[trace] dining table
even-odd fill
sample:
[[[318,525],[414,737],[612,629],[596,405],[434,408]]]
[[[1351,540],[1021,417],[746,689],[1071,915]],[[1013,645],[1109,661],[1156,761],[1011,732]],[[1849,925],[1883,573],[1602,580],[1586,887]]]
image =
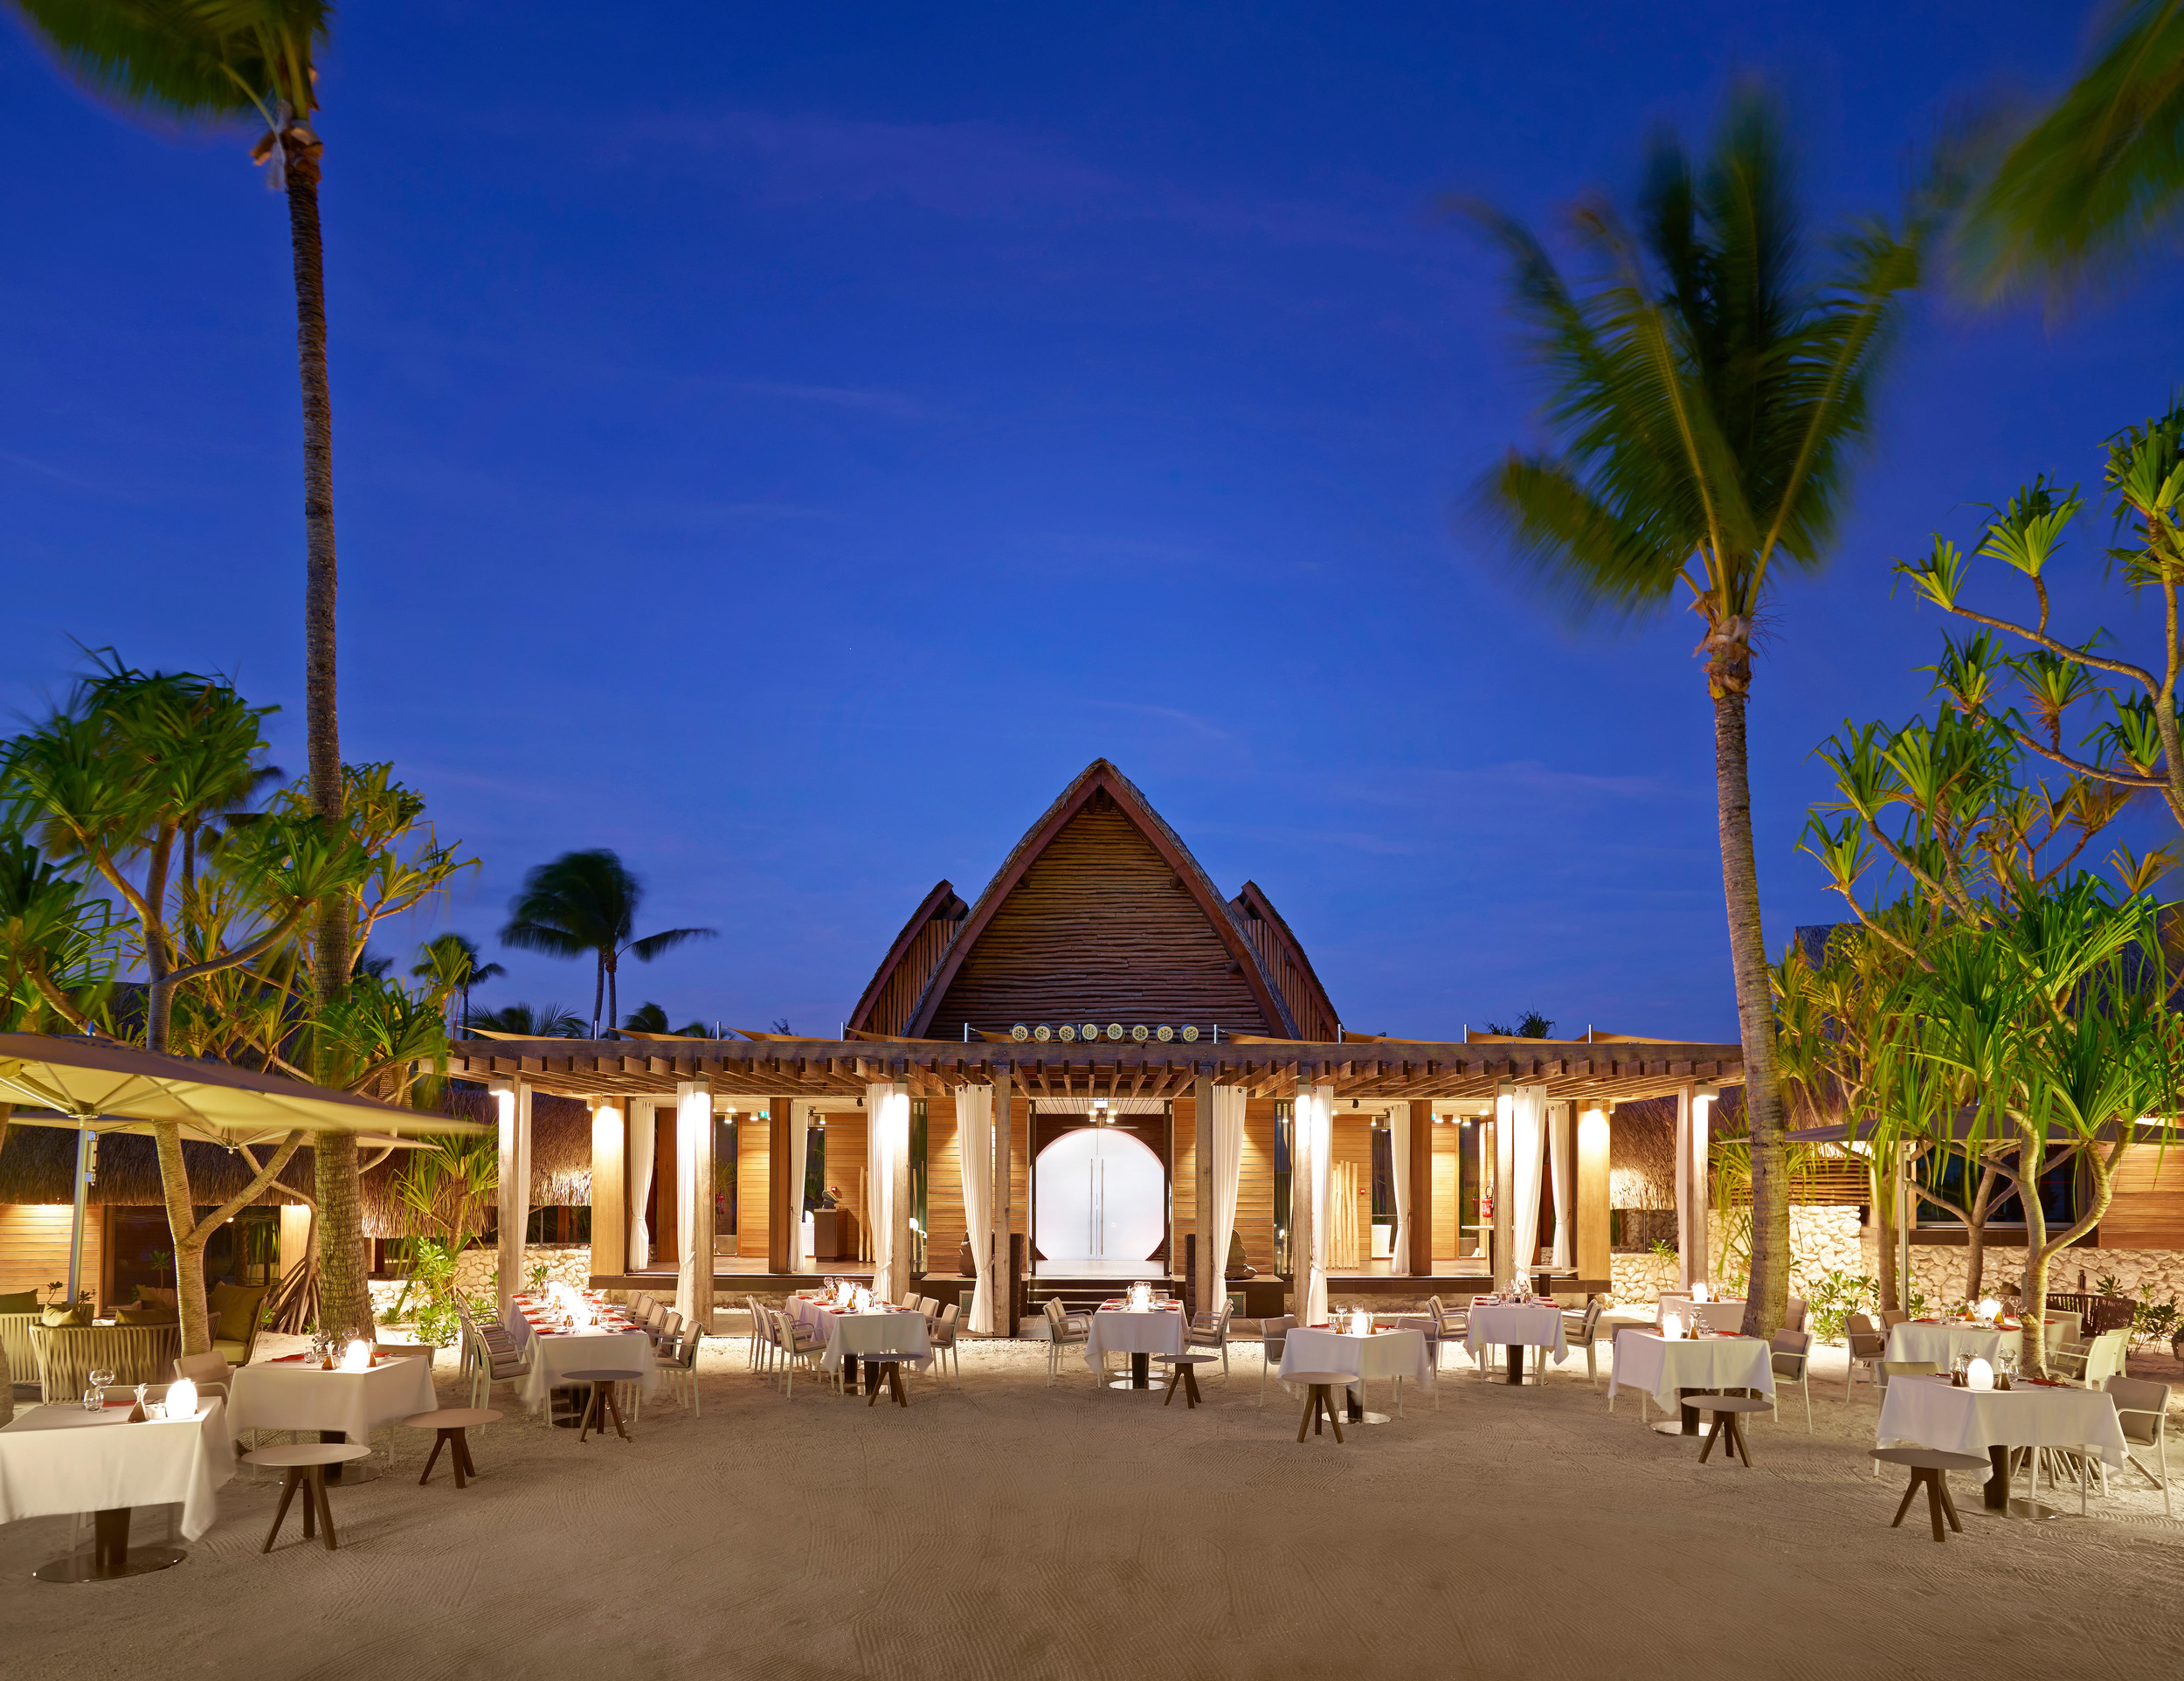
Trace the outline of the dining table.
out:
[[[1468,1312],[1465,1345],[1475,1361],[1483,1365],[1481,1356],[1485,1350],[1498,1345],[1504,1349],[1507,1383],[1517,1385],[1523,1381],[1526,1346],[1551,1352],[1558,1365],[1567,1359],[1566,1327],[1560,1307],[1551,1302],[1496,1303],[1475,1297]]]
[[[1086,1339],[1085,1364],[1104,1375],[1106,1357],[1112,1352],[1129,1356],[1130,1373],[1109,1383],[1109,1387],[1146,1390],[1151,1387],[1151,1360],[1153,1354],[1185,1352],[1187,1321],[1178,1303],[1155,1303],[1145,1310],[1130,1310],[1122,1298],[1103,1303],[1092,1315]]]
[[[1704,1329],[1720,1332],[1736,1332],[1741,1330],[1746,1306],[1745,1299],[1711,1298],[1702,1303],[1685,1294],[1670,1292],[1661,1295],[1656,1317],[1656,1329],[1662,1316],[1674,1311],[1687,1326],[1696,1318]]]
[[[1689,1402],[1691,1395],[1740,1389],[1771,1397],[1774,1392],[1771,1343],[1762,1339],[1713,1332],[1670,1339],[1639,1327],[1624,1327],[1616,1332],[1608,1394],[1611,1410],[1620,1389],[1631,1387],[1676,1417],[1655,1428],[1660,1434],[1695,1436],[1699,1433],[1699,1411]]]
[[[369,1444],[373,1430],[438,1407],[428,1358],[376,1357],[369,1369],[326,1368],[306,1353],[254,1362],[234,1370],[229,1383],[232,1427],[238,1431],[318,1432],[320,1441]],[[374,1480],[366,1461],[332,1465],[327,1472],[328,1481],[357,1482]]]
[[[529,1351],[531,1361],[518,1394],[532,1411],[549,1408],[556,1391],[566,1391],[572,1396],[583,1387],[561,1374],[591,1371],[629,1371],[641,1395],[650,1397],[659,1382],[654,1349],[647,1335],[608,1304],[594,1304],[592,1324],[570,1329],[548,1304],[521,1294],[513,1299],[504,1322],[521,1352]],[[578,1429],[580,1415],[572,1399],[554,1422]]]
[[[216,1394],[204,1399],[190,1419],[129,1421],[134,1395],[88,1411],[79,1402],[39,1405],[24,1409],[0,1430],[0,1524],[36,1517],[93,1513],[93,1549],[49,1561],[31,1573],[48,1582],[111,1580],[151,1573],[180,1561],[185,1552],[169,1546],[130,1546],[133,1509],[172,1505],[180,1506],[180,1533],[190,1541],[203,1535],[218,1516],[217,1491],[235,1476],[232,1434],[226,1406]]]
[[[845,1394],[857,1389],[860,1370],[867,1394],[876,1393],[881,1369],[871,1362],[876,1358],[904,1359],[922,1372],[932,1362],[929,1323],[919,1310],[875,1304],[864,1308],[830,1306],[822,1300],[791,1300],[788,1310],[792,1321],[826,1340],[820,1363],[822,1371],[841,1371]]]
[[[1347,1388],[1346,1422],[1365,1424],[1389,1423],[1389,1415],[1369,1411],[1365,1405],[1365,1384],[1374,1377],[1389,1379],[1400,1411],[1400,1384],[1406,1379],[1423,1387],[1436,1381],[1426,1335],[1420,1330],[1378,1324],[1363,1334],[1330,1324],[1291,1327],[1285,1334],[1278,1379],[1288,1383],[1294,1373],[1344,1373],[1358,1379]]]
[[[2021,1379],[2009,1388],[1976,1389],[1954,1384],[1947,1376],[1899,1375],[1890,1380],[1883,1394],[1875,1439],[1878,1447],[1915,1446],[1989,1457],[1991,1470],[1982,1493],[1986,1508],[2022,1518],[2047,1518],[2059,1514],[2035,1498],[2039,1449],[2069,1449],[2098,1456],[2112,1470],[2124,1467],[2127,1449],[2114,1400],[2104,1391]],[[2013,1499],[2010,1493],[2014,1455],[2022,1449],[2028,1471],[2025,1497]],[[2086,1480],[2080,1474],[2081,1512],[2086,1511]]]
[[[1890,1362],[1932,1362],[1946,1373],[1958,1358],[1980,1358],[1996,1365],[2003,1354],[2019,1355],[2022,1343],[2022,1327],[2015,1319],[1986,1325],[1969,1320],[1914,1319],[1900,1322],[1890,1329],[1883,1358]]]

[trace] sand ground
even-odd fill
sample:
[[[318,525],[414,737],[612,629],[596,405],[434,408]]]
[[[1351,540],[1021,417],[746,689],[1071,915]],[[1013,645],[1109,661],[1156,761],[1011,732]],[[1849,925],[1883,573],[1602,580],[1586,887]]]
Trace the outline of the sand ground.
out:
[[[708,1345],[700,1418],[659,1396],[623,1444],[510,1417],[475,1435],[478,1483],[416,1485],[426,1439],[405,1435],[395,1473],[334,1496],[344,1545],[332,1554],[288,1532],[271,1556],[259,1553],[274,1499],[269,1484],[231,1484],[218,1523],[178,1568],[124,1583],[48,1587],[26,1573],[76,1540],[70,1519],[31,1520],[0,1529],[0,1673],[11,1681],[92,1676],[439,1677],[1987,1677],[2048,1671],[2082,1681],[2177,1672],[2184,1530],[2132,1476],[2086,1517],[2035,1525],[1989,1518],[1959,1478],[1966,1533],[1936,1546],[1920,1513],[1890,1530],[1900,1482],[1869,1475],[1876,1404],[1865,1386],[1843,1401],[1839,1352],[1817,1374],[1814,1435],[1794,1398],[1781,1427],[1755,1425],[1755,1468],[1697,1463],[1697,1446],[1647,1432],[1628,1396],[1612,1415],[1575,1359],[1539,1388],[1512,1389],[1451,1370],[1438,1408],[1415,1396],[1396,1423],[1296,1442],[1298,1405],[1274,1388],[1260,1410],[1255,1345],[1239,1346],[1230,1387],[1213,1378],[1205,1408],[1097,1389],[1079,1361],[1050,1389],[1040,1344],[965,1345],[961,1387],[916,1377],[907,1413],[799,1383],[793,1401],[746,1371],[743,1342]]]

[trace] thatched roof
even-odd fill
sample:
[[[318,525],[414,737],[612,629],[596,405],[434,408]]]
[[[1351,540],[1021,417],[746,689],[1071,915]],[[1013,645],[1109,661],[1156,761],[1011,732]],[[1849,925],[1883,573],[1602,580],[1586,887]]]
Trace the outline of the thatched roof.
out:
[[[532,1207],[582,1206],[591,1195],[591,1124],[589,1110],[578,1100],[536,1092],[533,1098]],[[10,1124],[0,1146],[0,1203],[67,1204],[73,1200],[76,1138],[72,1130]],[[154,1143],[149,1136],[103,1134],[98,1146],[97,1177],[86,1197],[91,1206],[156,1206],[163,1202]],[[200,1207],[215,1205],[240,1191],[256,1173],[246,1157],[210,1144],[186,1142],[183,1146],[195,1197]],[[404,1235],[407,1228],[395,1180],[412,1152],[399,1151],[363,1176],[363,1203],[366,1235],[379,1237]],[[281,1185],[308,1193],[313,1182],[313,1151],[308,1146],[298,1151],[256,1206],[278,1206],[295,1200],[280,1193]],[[490,1096],[482,1087],[450,1086],[440,1112],[490,1124],[495,1117]]]

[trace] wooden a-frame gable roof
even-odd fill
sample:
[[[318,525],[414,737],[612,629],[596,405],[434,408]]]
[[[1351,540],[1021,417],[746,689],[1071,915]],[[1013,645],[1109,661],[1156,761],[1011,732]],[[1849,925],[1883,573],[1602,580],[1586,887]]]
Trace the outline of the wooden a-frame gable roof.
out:
[[[846,1024],[850,1033],[895,1035],[904,1032],[927,984],[962,925],[970,910],[944,878],[925,896],[897,937]]]
[[[891,1030],[913,1039],[1002,1030],[1019,1020],[1168,1022],[1297,1039],[1302,1030],[1268,963],[1183,841],[1115,765],[1102,757],[1075,778],[1015,847],[938,953],[913,1008]],[[878,1001],[897,990],[892,984],[917,953],[918,930],[933,923],[935,912],[923,906],[859,1005],[880,1027]]]
[[[1317,1042],[1336,1042],[1341,1038],[1341,1020],[1296,937],[1256,882],[1248,880],[1228,908],[1287,1007],[1298,1039]]]

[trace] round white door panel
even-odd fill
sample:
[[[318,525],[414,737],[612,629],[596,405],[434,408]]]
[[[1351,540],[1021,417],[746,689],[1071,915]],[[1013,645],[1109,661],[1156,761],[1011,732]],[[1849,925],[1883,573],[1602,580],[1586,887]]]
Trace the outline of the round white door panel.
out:
[[[1035,1165],[1037,1205],[1035,1242],[1046,1259],[1138,1261],[1150,1257],[1164,1240],[1165,1221],[1165,1179],[1158,1155],[1133,1135],[1116,1129],[1087,1127],[1065,1134],[1042,1150]]]

